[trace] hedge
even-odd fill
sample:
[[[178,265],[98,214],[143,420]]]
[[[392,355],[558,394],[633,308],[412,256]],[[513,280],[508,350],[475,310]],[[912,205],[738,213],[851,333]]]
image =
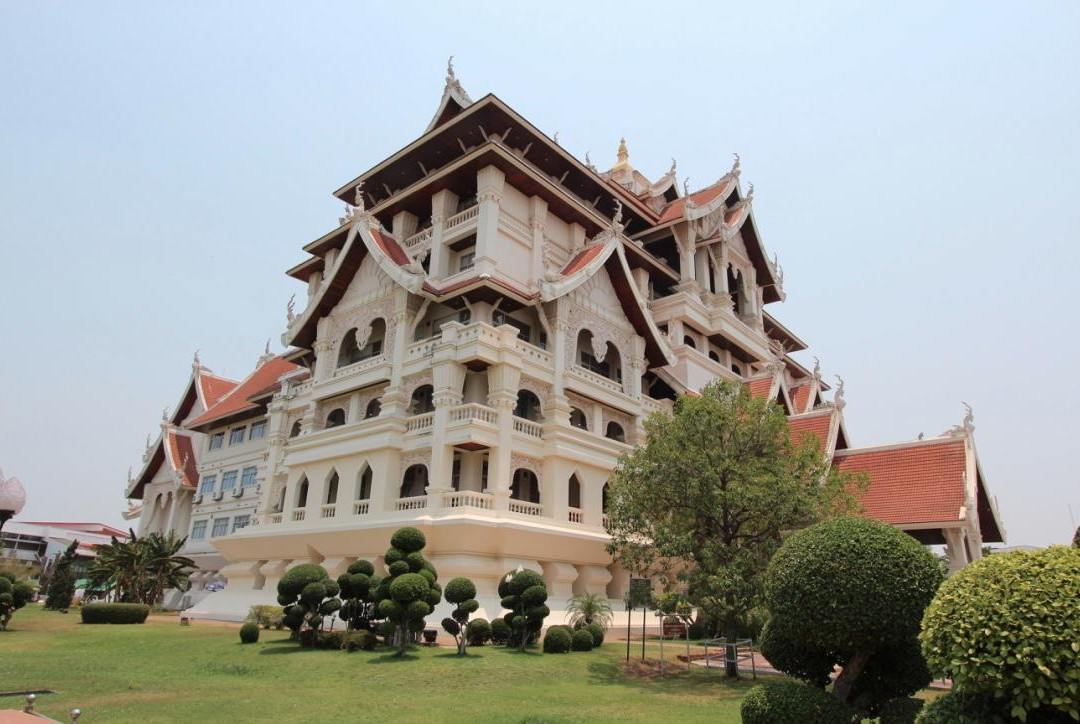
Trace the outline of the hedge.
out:
[[[258,643],[260,630],[257,624],[249,621],[243,624],[239,631],[239,636],[242,644]]]
[[[87,624],[139,624],[144,623],[150,611],[150,607],[144,604],[124,603],[90,603],[82,606],[80,610],[82,623]]]
[[[823,690],[790,680],[777,680],[753,687],[748,691],[741,704],[741,715],[743,724],[792,724],[796,723],[817,724],[849,724],[853,717],[852,711]]]
[[[1010,715],[1022,719],[1029,713],[1047,706],[1080,721],[1080,588],[1080,550],[1063,546],[1054,546],[1045,550],[994,554],[973,563],[958,571],[943,585],[924,615],[920,638],[926,659],[932,672],[951,677],[958,691],[966,695],[984,695],[999,701]]]

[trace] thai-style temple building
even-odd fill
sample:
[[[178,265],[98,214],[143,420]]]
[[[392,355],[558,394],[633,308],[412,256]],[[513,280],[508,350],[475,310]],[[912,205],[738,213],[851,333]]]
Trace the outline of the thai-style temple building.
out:
[[[500,613],[495,582],[518,565],[543,573],[555,616],[573,593],[592,591],[621,602],[629,579],[605,551],[606,481],[619,456],[643,439],[643,419],[718,378],[739,381],[786,408],[793,435],[813,435],[836,467],[868,473],[871,483],[862,500],[866,514],[900,527],[926,544],[945,543],[953,568],[979,556],[983,543],[1003,541],[1003,529],[978,463],[970,420],[939,437],[886,446],[852,448],[843,420],[843,385],[832,391],[817,369],[809,370],[789,356],[808,347],[765,308],[784,300],[782,269],[767,253],[738,161],[714,183],[692,192],[677,185],[675,165],[655,182],[633,167],[624,141],[608,171],[577,158],[494,95],[472,101],[449,69],[441,102],[422,136],[334,191],[346,210],[335,226],[302,248],[306,257],[286,273],[306,285],[306,298],[289,302],[284,355],[265,354],[245,380],[215,377],[197,358],[179,404],[161,420],[161,438],[148,445],[142,470],[129,476],[128,498],[140,500],[138,529],[188,535],[188,551],[202,566],[180,601],[196,617],[241,619],[251,604],[275,602],[277,579],[292,566],[314,560],[336,577],[358,556],[380,563],[392,530],[405,524],[422,527],[441,580],[464,574],[477,582],[482,611],[489,618]],[[225,590],[205,596],[205,585],[227,579]]]

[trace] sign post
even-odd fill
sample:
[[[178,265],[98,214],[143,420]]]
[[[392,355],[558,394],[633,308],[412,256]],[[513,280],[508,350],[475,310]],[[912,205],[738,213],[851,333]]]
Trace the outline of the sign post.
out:
[[[651,582],[648,578],[632,578],[630,580],[629,590],[627,596],[627,660],[629,660],[630,650],[631,613],[634,608],[641,606],[643,610],[642,635],[642,659],[645,659],[645,618],[651,595]]]

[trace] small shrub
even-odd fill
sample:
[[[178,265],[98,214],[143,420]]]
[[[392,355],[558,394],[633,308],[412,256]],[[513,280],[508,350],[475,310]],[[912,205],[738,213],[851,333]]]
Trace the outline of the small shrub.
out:
[[[343,648],[344,639],[346,632],[342,630],[336,631],[321,631],[317,633],[317,637],[315,643],[315,648],[333,650],[339,650]]]
[[[503,618],[498,618],[491,621],[490,625],[491,631],[491,640],[493,644],[500,645],[505,645],[509,638],[511,631],[509,624]]]
[[[469,621],[467,630],[468,642],[469,646],[481,646],[491,640],[492,625],[486,619],[482,618],[476,618]]]
[[[573,637],[569,628],[562,626],[552,626],[547,631],[543,640],[543,649],[544,653],[568,653],[571,649]]]
[[[377,637],[370,631],[361,629],[347,632],[343,635],[342,642],[342,647],[346,652],[350,652],[358,650],[371,651],[375,649],[377,645]]]
[[[592,650],[594,646],[594,641],[592,631],[583,628],[578,630],[573,633],[571,647],[573,651],[578,651],[587,652]]]
[[[283,628],[283,607],[271,605],[255,605],[250,607],[246,620],[255,624],[263,629],[268,629],[272,628],[279,629]]]
[[[81,606],[80,610],[82,623],[87,624],[139,624],[144,623],[149,613],[149,606],[143,604],[125,603],[92,603]]]
[[[790,680],[777,680],[751,688],[743,699],[741,706],[742,724],[793,724],[797,722],[820,724],[849,724],[854,716],[850,710],[823,690]]]
[[[998,699],[1012,717],[1022,718],[1044,707],[1055,708],[1061,716],[1077,717],[1080,710],[1080,679],[1080,621],[1076,602],[1080,600],[1080,551],[1062,545],[1038,551],[996,554],[979,560],[957,572],[943,585],[924,615],[920,637],[923,651],[932,672],[952,677],[957,691],[967,695],[984,695]]]
[[[245,644],[258,642],[260,633],[260,627],[255,623],[250,621],[243,624],[239,631],[240,642]]]
[[[886,702],[879,712],[880,724],[913,724],[925,704],[923,700],[911,697],[900,697]]]
[[[705,622],[699,618],[699,619],[690,624],[688,633],[690,638],[696,640],[706,638],[709,634],[708,628]]]
[[[605,634],[605,630],[600,624],[593,622],[584,626],[583,628],[591,633],[593,640],[593,644],[594,648],[603,645]]]

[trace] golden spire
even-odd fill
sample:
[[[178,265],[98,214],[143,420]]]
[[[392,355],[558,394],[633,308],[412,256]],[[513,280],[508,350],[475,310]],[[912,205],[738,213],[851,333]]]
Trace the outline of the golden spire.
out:
[[[625,138],[621,138],[617,153],[617,163],[612,167],[612,171],[620,170],[628,168],[632,168],[629,163],[629,154],[626,143]]]

